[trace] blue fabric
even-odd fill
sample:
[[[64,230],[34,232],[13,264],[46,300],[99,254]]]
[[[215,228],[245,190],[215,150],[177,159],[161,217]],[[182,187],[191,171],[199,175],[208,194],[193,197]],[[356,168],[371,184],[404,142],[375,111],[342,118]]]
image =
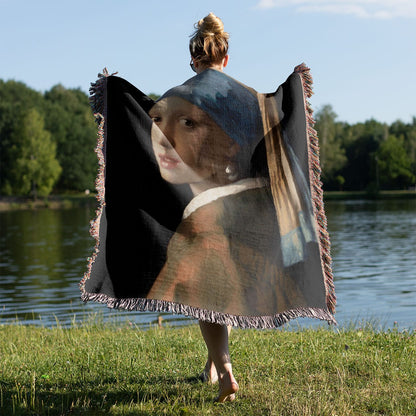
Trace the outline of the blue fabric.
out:
[[[206,69],[206,70],[188,80],[183,84],[167,91],[159,100],[172,96],[184,99],[197,106],[204,111],[236,142],[242,147],[255,147],[263,137],[263,124],[256,91],[249,89],[224,73],[213,69]]]

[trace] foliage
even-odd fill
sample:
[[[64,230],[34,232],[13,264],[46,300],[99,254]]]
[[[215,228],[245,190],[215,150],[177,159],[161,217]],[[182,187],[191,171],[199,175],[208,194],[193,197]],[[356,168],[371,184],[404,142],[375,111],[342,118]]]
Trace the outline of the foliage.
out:
[[[23,118],[25,113],[34,108],[41,114],[43,114],[42,108],[43,102],[43,98],[41,94],[31,89],[21,82],[11,81],[5,82],[0,79],[0,194],[12,195],[16,193],[14,184],[17,179],[14,175],[15,169],[13,150],[12,149],[15,144],[13,141],[17,138],[14,133],[19,127],[19,123]]]
[[[58,326],[52,329],[17,325],[0,327],[0,414],[21,415],[157,415],[303,415],[414,415],[416,400],[415,386],[416,382],[416,333],[404,331],[375,332],[371,327],[334,331],[322,328],[315,330],[279,330],[275,331],[233,330],[229,341],[235,376],[241,386],[235,402],[218,405],[213,403],[218,386],[200,383],[197,378],[206,358],[206,351],[198,326],[141,330],[131,323],[115,325],[98,322],[66,329]]]
[[[320,141],[320,152],[321,166],[323,170],[322,177],[325,190],[370,191],[377,191],[381,189],[405,189],[415,184],[416,170],[416,117],[408,124],[396,120],[391,126],[372,119],[364,122],[351,125],[336,120],[337,116],[330,105],[325,105],[316,114],[316,128]]]
[[[320,146],[320,157],[321,167],[323,171],[323,179],[326,181],[337,181],[335,174],[346,165],[347,161],[345,154],[345,150],[342,146],[341,140],[343,131],[343,125],[335,121],[337,116],[330,105],[325,105],[317,114],[315,127],[319,134]]]
[[[93,189],[97,168],[96,156],[94,150],[96,143],[96,128],[89,104],[88,97],[82,91],[75,89],[66,89],[61,85],[56,85],[49,91],[45,93],[45,101],[47,112],[45,119],[46,127],[52,134],[57,145],[58,159],[63,169],[63,173],[57,185],[60,190],[73,190],[82,191],[86,189]]]
[[[32,194],[35,199],[38,195],[43,196],[48,196],[61,172],[61,168],[56,158],[56,144],[51,141],[51,134],[44,129],[44,122],[43,118],[34,108],[24,113],[23,113],[12,134],[12,146],[9,153],[13,155],[14,165],[12,169],[12,175],[14,179],[13,188],[15,193],[22,195]]]
[[[148,97],[155,101],[159,99],[160,97],[160,95],[154,93],[150,93],[149,92]]]
[[[43,94],[35,91],[20,82],[10,81],[5,82],[0,80],[0,193],[8,195],[26,193],[28,187],[22,185],[22,176],[28,174],[20,170],[25,164],[16,160],[16,154],[24,154],[25,150],[21,148],[28,138],[21,137],[25,130],[21,124],[30,109],[34,109],[44,121],[44,129],[49,136],[50,148],[51,153],[56,152],[56,157],[61,168],[61,174],[58,181],[53,181],[61,191],[82,191],[86,189],[93,189],[97,168],[97,162],[94,150],[96,143],[96,127],[89,105],[88,96],[79,89],[66,89],[60,85],[55,86]],[[51,189],[47,187],[42,189],[41,194],[48,194]]]
[[[405,148],[402,137],[398,138],[396,136],[390,135],[386,140],[381,143],[376,153],[376,157],[379,179],[383,183],[388,187],[392,189],[399,187],[401,188],[407,184],[415,181],[415,176],[412,172],[412,161]]]

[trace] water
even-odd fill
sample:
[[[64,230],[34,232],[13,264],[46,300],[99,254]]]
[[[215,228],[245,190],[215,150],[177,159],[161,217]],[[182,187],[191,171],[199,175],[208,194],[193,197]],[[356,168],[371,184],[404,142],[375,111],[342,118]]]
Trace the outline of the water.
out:
[[[342,323],[369,320],[375,322],[386,328],[398,327],[416,329],[416,200],[390,200],[372,201],[364,200],[362,201],[339,201],[326,204],[332,247],[332,252],[337,298],[338,296],[337,320]]]
[[[90,302],[85,304],[80,301],[78,284],[86,268],[86,258],[92,254],[93,241],[88,232],[90,219],[94,216],[94,206],[58,210],[12,211],[0,213],[0,324],[17,322],[53,326],[58,322],[64,326],[87,319],[91,314],[100,314],[104,320],[129,321],[145,327],[156,322],[158,313],[141,313],[109,310],[105,306]],[[416,200],[364,201],[331,201],[326,204],[329,228],[332,241],[333,264],[338,302],[336,318],[341,326],[368,320],[384,329],[396,327],[410,329],[416,329]],[[193,321],[181,316],[165,314],[163,319],[173,325],[182,325]],[[311,325],[315,321],[308,319],[299,319],[300,326]]]

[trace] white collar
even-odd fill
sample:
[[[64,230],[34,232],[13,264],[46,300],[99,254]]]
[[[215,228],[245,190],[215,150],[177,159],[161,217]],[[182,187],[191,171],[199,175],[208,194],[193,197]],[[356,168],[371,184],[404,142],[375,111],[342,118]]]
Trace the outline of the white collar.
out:
[[[239,193],[246,190],[258,188],[266,186],[268,180],[264,178],[246,178],[228,185],[211,188],[201,193],[194,197],[186,207],[184,211],[182,219],[185,219],[189,216],[196,210],[201,207],[222,197]]]

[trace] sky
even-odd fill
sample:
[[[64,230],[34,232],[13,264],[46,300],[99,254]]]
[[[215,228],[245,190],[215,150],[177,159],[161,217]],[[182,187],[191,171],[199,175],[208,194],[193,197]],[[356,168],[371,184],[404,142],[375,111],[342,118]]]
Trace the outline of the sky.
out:
[[[79,88],[87,92],[90,84],[104,67],[124,78],[144,92],[160,94],[193,76],[189,63],[188,43],[196,22],[210,12],[222,18],[226,30],[230,35],[229,63],[226,70],[229,75],[261,92],[273,92],[290,74],[295,66],[304,61],[310,68],[314,81],[314,95],[310,100],[315,111],[330,103],[339,120],[353,124],[373,118],[381,122],[391,123],[399,119],[407,123],[416,117],[416,0],[115,0],[0,0],[0,79],[21,81],[33,89],[44,92],[59,83],[68,88]]]

